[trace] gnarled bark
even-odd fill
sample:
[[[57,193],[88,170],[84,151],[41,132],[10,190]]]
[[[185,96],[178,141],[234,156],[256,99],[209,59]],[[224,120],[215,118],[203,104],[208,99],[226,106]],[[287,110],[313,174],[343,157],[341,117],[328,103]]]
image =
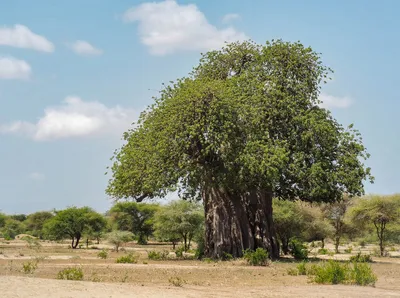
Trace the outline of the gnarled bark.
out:
[[[272,213],[272,193],[264,191],[255,191],[242,195],[234,195],[221,188],[213,187],[203,191],[203,197],[205,208],[206,223],[205,246],[205,255],[212,258],[224,258],[224,253],[228,253],[235,257],[241,257],[243,254],[243,250],[250,249],[254,250],[260,247],[267,250],[272,258],[279,258],[279,250],[273,226]]]

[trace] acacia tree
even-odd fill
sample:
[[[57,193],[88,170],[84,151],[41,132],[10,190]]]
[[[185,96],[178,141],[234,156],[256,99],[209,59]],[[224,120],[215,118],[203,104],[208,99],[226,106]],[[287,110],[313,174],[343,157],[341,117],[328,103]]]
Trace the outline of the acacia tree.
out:
[[[351,200],[347,195],[340,201],[323,205],[322,208],[325,217],[330,223],[334,229],[333,235],[335,248],[335,252],[339,254],[339,248],[340,240],[344,234],[351,231],[352,229],[351,225],[346,221],[347,213],[348,210],[351,205]]]
[[[52,212],[44,211],[39,211],[28,215],[26,222],[27,230],[31,232],[33,236],[38,237],[43,240],[43,227],[46,222],[51,219],[54,215]]]
[[[118,230],[129,231],[138,237],[138,244],[147,244],[147,238],[153,233],[154,227],[154,215],[160,206],[153,204],[148,204],[132,202],[119,202],[113,206],[110,210],[112,220],[116,225]]]
[[[291,239],[301,237],[301,234],[304,229],[305,225],[305,221],[301,211],[300,213],[299,205],[294,202],[290,201],[278,200],[274,199],[273,202],[273,218],[276,232],[281,244],[282,250],[284,254],[289,254],[289,244]]]
[[[101,215],[97,213],[88,207],[76,208],[78,207],[72,207],[56,212],[56,215],[46,222],[44,226],[44,234],[50,239],[54,239],[59,240],[68,237],[71,239],[71,247],[75,250],[78,246],[81,238],[88,230],[98,229],[101,225],[104,229],[106,222]]]
[[[361,199],[351,210],[351,215],[353,222],[364,228],[371,226],[375,229],[379,242],[380,252],[381,256],[384,256],[385,246],[390,226],[395,225],[400,223],[400,199],[398,195],[384,197],[374,196]]]
[[[182,239],[184,244],[184,250],[187,251],[190,247],[192,239],[202,230],[204,222],[204,215],[199,204],[188,201],[181,200],[179,201],[174,201],[163,207],[156,213],[155,220],[155,231],[158,236],[162,238],[172,240],[174,248],[175,248],[174,240],[178,239]]]
[[[272,197],[290,200],[298,199],[316,202],[333,202],[341,198],[343,191],[355,196],[363,193],[363,180],[369,177],[369,169],[364,169],[363,160],[368,156],[358,134],[352,127],[345,129],[331,115],[329,111],[318,106],[321,82],[327,79],[331,70],[323,65],[318,54],[298,43],[290,43],[277,40],[262,46],[248,42],[229,44],[221,50],[209,52],[203,55],[198,66],[187,76],[165,87],[152,105],[142,113],[136,126],[123,135],[127,142],[115,154],[115,160],[112,166],[113,175],[107,189],[107,193],[117,199],[132,198],[138,201],[164,196],[172,190],[178,189],[183,197],[197,197],[203,200],[205,211],[205,256],[221,259],[225,252],[239,258],[245,249],[266,248],[272,258],[279,257],[279,252],[272,219]]]

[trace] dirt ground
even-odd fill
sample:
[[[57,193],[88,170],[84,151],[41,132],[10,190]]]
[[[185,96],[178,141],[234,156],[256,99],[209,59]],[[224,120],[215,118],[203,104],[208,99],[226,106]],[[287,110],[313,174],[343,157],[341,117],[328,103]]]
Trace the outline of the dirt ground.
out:
[[[394,249],[392,257],[376,258],[371,265],[378,278],[375,287],[341,286],[323,286],[314,284],[307,276],[291,276],[287,274],[288,269],[295,268],[296,263],[289,259],[274,262],[266,267],[249,267],[242,261],[218,262],[209,262],[193,260],[173,260],[155,261],[147,259],[147,251],[170,249],[170,247],[157,245],[143,246],[131,245],[125,248],[125,252],[110,252],[108,258],[104,260],[97,257],[100,248],[108,246],[95,245],[98,248],[70,250],[67,244],[43,243],[40,248],[28,247],[25,241],[0,242],[0,297],[167,297],[400,297],[400,260],[398,256],[398,248]],[[77,267],[82,268],[84,275],[83,281],[65,281],[56,279],[57,273],[66,267]],[[138,257],[138,262],[134,264],[115,264],[116,257],[124,255],[128,251],[133,251]],[[32,261],[39,265],[33,273],[23,273],[22,265]],[[334,256],[317,256],[321,258],[347,259],[351,254],[342,253]],[[179,284],[174,284],[173,280],[179,280]]]

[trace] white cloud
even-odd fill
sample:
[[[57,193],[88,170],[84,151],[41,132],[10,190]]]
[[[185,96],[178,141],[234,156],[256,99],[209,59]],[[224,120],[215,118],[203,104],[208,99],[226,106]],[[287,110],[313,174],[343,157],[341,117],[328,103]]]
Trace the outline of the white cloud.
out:
[[[42,181],[46,179],[44,178],[46,178],[44,174],[38,172],[34,172],[29,174],[29,178],[35,181]]]
[[[240,19],[240,15],[235,13],[229,13],[231,14],[227,14],[222,18],[222,22],[225,23],[229,23],[236,20]]]
[[[95,56],[100,55],[104,52],[103,51],[95,47],[88,42],[86,41],[80,40],[78,40],[68,46],[77,54],[80,55]]]
[[[338,108],[342,109],[350,107],[353,103],[354,102],[352,98],[346,96],[344,97],[338,97],[330,95],[322,92],[319,98],[322,102],[319,106],[329,109],[332,108]]]
[[[219,29],[209,23],[204,14],[194,4],[180,5],[175,0],[167,0],[162,2],[148,2],[132,8],[126,11],[123,17],[124,21],[129,22],[139,22],[138,29],[142,43],[149,47],[152,54],[157,55],[164,55],[176,52],[188,50],[208,50],[220,48],[226,42],[230,42],[247,39],[246,35],[231,27]]]
[[[12,57],[0,57],[0,79],[27,79],[30,77],[31,73],[31,69],[30,65],[26,62]]]
[[[110,108],[96,101],[90,102],[86,102],[78,97],[70,96],[65,99],[60,106],[46,108],[42,117],[35,123],[23,121],[18,121],[4,125],[0,125],[0,133],[17,134],[23,134],[37,141],[42,141],[66,138],[90,136],[91,135],[108,135],[115,134],[120,136],[122,132],[128,129],[130,125],[135,119],[136,113],[130,109],[125,109],[119,106]]]
[[[44,52],[54,52],[54,45],[48,40],[43,36],[34,33],[26,26],[18,24],[13,27],[0,27],[0,45],[13,46],[11,47],[24,48],[31,49]]]

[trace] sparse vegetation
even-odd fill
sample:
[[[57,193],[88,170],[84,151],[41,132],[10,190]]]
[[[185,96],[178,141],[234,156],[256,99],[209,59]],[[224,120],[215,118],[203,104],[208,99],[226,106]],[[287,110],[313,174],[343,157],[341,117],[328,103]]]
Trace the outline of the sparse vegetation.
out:
[[[103,259],[107,259],[108,257],[108,251],[104,249],[102,250],[97,254],[98,258]]]
[[[23,273],[28,274],[33,274],[38,267],[38,265],[37,261],[29,261],[24,263],[23,262],[22,269]]]
[[[79,280],[83,280],[84,275],[83,272],[82,268],[78,267],[69,267],[71,268],[66,268],[58,272],[57,277],[57,279],[68,280],[74,280],[78,281]]]
[[[249,250],[245,250],[243,253],[243,257],[247,262],[249,265],[256,266],[264,266],[268,265],[269,260],[268,256],[268,252],[264,249],[260,248],[257,248],[256,251]]]
[[[129,254],[119,257],[116,259],[116,263],[127,263],[132,264],[137,263],[138,258],[134,254],[130,253]]]

